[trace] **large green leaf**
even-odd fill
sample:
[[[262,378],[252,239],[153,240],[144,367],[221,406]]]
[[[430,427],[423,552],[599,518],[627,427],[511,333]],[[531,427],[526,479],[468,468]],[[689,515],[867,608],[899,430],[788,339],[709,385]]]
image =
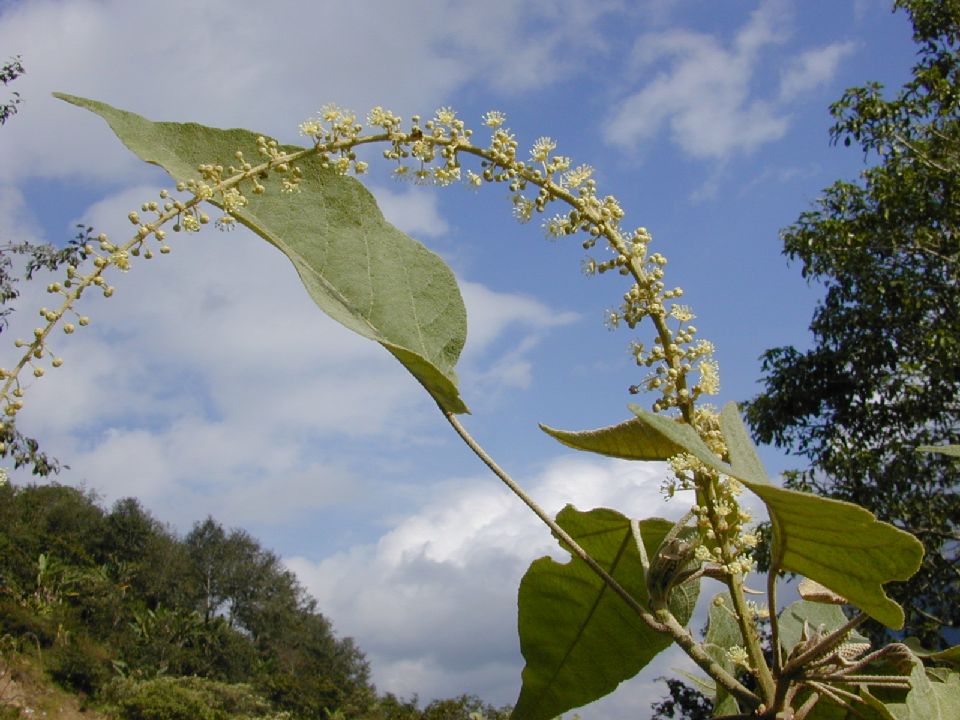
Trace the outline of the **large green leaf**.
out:
[[[923,648],[918,639],[914,637],[909,637],[904,640],[904,644],[915,654],[919,657],[932,661],[950,665],[960,670],[960,645],[953,646],[949,648],[939,651],[931,651]]]
[[[854,504],[777,487],[769,483],[735,405],[730,402],[721,413],[721,426],[728,448],[738,448],[732,473],[765,502],[772,521],[774,537],[772,555],[782,569],[799,573],[818,582],[842,596],[880,622],[896,630],[903,626],[904,614],[900,606],[888,597],[881,586],[887,582],[907,579],[919,569],[924,546],[911,535],[889,524],[878,521],[872,513]]]
[[[572,431],[558,430],[541,424],[540,428],[563,444],[575,449],[596,453],[612,457],[631,460],[666,460],[678,453],[677,447],[674,443],[664,440],[663,436],[650,430],[644,423],[636,419],[632,419],[619,424],[594,430],[582,431]]]
[[[849,620],[841,608],[835,605],[829,605],[802,600],[794,602],[782,611],[778,617],[780,645],[787,655],[801,640],[805,624],[813,631],[821,631],[825,635],[843,626]],[[867,639],[855,631],[851,631],[843,642],[866,643]]]
[[[730,467],[713,453],[692,426],[676,418],[666,417],[646,410],[638,405],[632,404],[627,406],[646,427],[653,436],[648,442],[673,447],[673,455],[681,453],[688,453],[694,456],[706,465],[722,473],[732,474]]]
[[[246,192],[249,204],[233,214],[239,221],[283,252],[293,263],[311,297],[321,309],[348,328],[383,345],[415,376],[446,411],[468,412],[459,394],[454,368],[466,338],[466,312],[453,273],[438,256],[385,221],[371,194],[358,181],[322,167],[319,157],[310,156],[296,162],[303,173],[298,196],[285,195],[274,185],[261,195]],[[203,163],[230,165],[239,149],[254,162],[257,157],[256,133],[240,129],[222,130],[191,123],[155,122],[92,100],[59,94],[59,98],[92,111],[104,118],[123,143],[143,160],[161,166],[178,182],[198,177],[197,166]]]
[[[564,564],[545,556],[531,564],[520,585],[518,601],[521,650],[526,661],[522,688],[512,716],[515,720],[549,720],[570,709],[587,704],[613,691],[623,681],[635,675],[672,642],[668,636],[654,632],[576,556]],[[628,519],[614,510],[602,509],[582,512],[568,506],[557,515],[557,522],[636,599],[645,604],[647,596],[643,565]],[[652,519],[640,522],[640,533],[647,556],[653,558],[672,524],[666,520]],[[684,625],[693,611],[698,591],[696,581],[679,586],[671,595],[671,609]]]
[[[736,675],[736,669],[727,652],[735,646],[744,646],[741,631],[733,609],[733,604],[729,593],[723,592],[714,597],[709,610],[707,631],[705,638],[705,649],[719,665],[732,675]],[[731,715],[739,713],[739,705],[734,697],[721,685],[714,682],[714,716]]]
[[[957,720],[960,716],[960,674],[950,673],[946,682],[938,682],[929,678],[922,664],[917,662],[911,675],[911,690],[907,696],[906,703],[910,720]]]
[[[738,479],[765,502],[774,529],[772,555],[781,569],[799,573],[838,593],[877,620],[893,628],[903,627],[903,610],[883,592],[883,583],[908,579],[919,567],[923,552],[923,545],[911,535],[877,519],[871,513],[858,505],[773,486],[768,480],[734,403],[729,403],[721,413],[721,427],[733,464],[728,464],[713,454],[692,427],[634,406],[629,407],[651,432],[659,434],[662,442],[675,444],[679,452],[689,452],[713,469]]]
[[[955,457],[960,457],[960,445],[951,445],[929,446],[919,446],[915,449],[919,452],[925,452],[938,453]]]

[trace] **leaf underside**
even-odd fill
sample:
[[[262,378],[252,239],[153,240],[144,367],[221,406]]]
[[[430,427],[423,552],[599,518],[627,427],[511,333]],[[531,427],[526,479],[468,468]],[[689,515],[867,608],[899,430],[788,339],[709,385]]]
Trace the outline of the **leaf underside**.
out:
[[[650,461],[667,460],[677,452],[675,443],[664,442],[660,436],[653,435],[641,421],[635,418],[616,425],[589,431],[568,431],[555,429],[540,423],[542,430],[566,446],[576,449],[627,460],[645,460]]]
[[[312,299],[323,311],[354,332],[380,343],[404,365],[446,411],[460,413],[468,411],[459,394],[455,367],[466,338],[466,312],[453,272],[438,256],[385,221],[371,194],[357,181],[322,166],[322,160],[314,154],[295,162],[303,174],[296,198],[282,193],[272,177],[263,181],[268,190],[260,195],[245,193],[250,204],[232,213],[236,219],[285,254],[291,260]],[[105,120],[121,141],[142,160],[163,167],[177,182],[198,178],[198,164],[236,164],[235,154],[239,149],[253,162],[258,162],[257,134],[243,129],[222,130],[191,123],[154,122],[100,102],[58,93],[56,97],[94,112]],[[285,147],[281,150],[290,153],[303,148]]]
[[[651,447],[673,447],[675,453],[688,452],[715,470],[738,479],[764,501],[774,527],[773,554],[781,569],[798,573],[818,582],[843,597],[883,624],[895,629],[903,626],[904,612],[882,589],[884,583],[907,579],[919,568],[924,546],[913,536],[875,518],[872,513],[854,504],[777,487],[770,483],[734,404],[730,402],[721,413],[721,427],[733,464],[728,464],[713,454],[691,426],[634,406],[630,408],[645,427],[650,437],[645,441]]]
[[[516,720],[549,720],[566,711],[591,702],[613,691],[621,682],[635,675],[672,641],[666,636],[654,632],[576,556],[564,564],[545,556],[531,564],[520,585],[518,600],[521,650],[526,661],[522,688],[512,716]],[[612,510],[598,509],[584,513],[568,506],[557,515],[557,522],[642,604],[647,600],[644,571],[628,518]],[[678,587],[671,596],[671,608],[681,622],[686,623],[694,608],[699,588],[695,581]],[[640,531],[648,557],[653,557],[673,523],[665,520],[653,519],[640,522]]]
[[[780,634],[780,644],[787,656],[793,648],[800,643],[804,629],[804,622],[813,631],[822,631],[827,634],[844,625],[848,620],[842,609],[835,605],[829,605],[803,600],[794,602],[782,611],[778,617]],[[868,641],[856,631],[852,631],[844,642],[853,642],[864,643]]]

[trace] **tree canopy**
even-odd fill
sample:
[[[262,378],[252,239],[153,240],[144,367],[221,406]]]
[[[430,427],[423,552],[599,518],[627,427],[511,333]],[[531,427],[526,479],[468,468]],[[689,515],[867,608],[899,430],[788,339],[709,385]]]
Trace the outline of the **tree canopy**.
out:
[[[425,718],[464,718],[476,710],[495,720],[506,714],[472,696],[433,701],[421,710],[416,699],[404,700],[375,692],[365,655],[351,638],[338,638],[331,623],[279,557],[242,529],[226,529],[212,517],[197,523],[182,539],[157,520],[134,498],[123,498],[105,511],[94,493],[54,484],[19,487],[0,484],[0,637],[10,639],[25,653],[40,652],[44,667],[57,683],[95,699],[125,720],[144,717],[206,717],[293,718],[364,717],[385,720],[421,720]]]
[[[905,10],[912,23],[918,58],[910,81],[893,94],[876,82],[849,89],[831,108],[833,142],[861,148],[868,166],[856,181],[840,180],[825,190],[818,202],[782,233],[785,255],[801,264],[802,275],[826,290],[811,321],[812,345],[806,350],[792,346],[772,348],[763,354],[763,391],[746,404],[747,419],[757,440],[783,448],[808,460],[808,466],[788,474],[787,485],[858,503],[922,539],[927,551],[922,568],[910,581],[893,587],[891,594],[906,608],[906,632],[935,647],[945,645],[945,633],[960,625],[958,554],[960,507],[956,490],[960,476],[955,458],[917,451],[918,446],[960,442],[960,108],[960,2],[956,0],[898,0],[893,7]]]

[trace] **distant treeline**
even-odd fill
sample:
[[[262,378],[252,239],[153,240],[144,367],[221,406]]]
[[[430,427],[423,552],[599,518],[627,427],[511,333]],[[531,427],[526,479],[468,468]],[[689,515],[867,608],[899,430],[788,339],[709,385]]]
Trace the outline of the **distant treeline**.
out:
[[[53,681],[128,719],[176,720],[183,718],[367,718],[387,720],[465,720],[479,713],[489,718],[506,717],[506,709],[496,709],[471,696],[435,701],[422,710],[416,701],[378,694],[371,682],[368,661],[351,638],[339,638],[304,588],[275,555],[242,529],[225,529],[211,517],[199,523],[182,539],[152,516],[134,498],[125,498],[104,510],[94,493],[55,484],[16,486],[0,486],[0,635],[23,653],[34,652]]]

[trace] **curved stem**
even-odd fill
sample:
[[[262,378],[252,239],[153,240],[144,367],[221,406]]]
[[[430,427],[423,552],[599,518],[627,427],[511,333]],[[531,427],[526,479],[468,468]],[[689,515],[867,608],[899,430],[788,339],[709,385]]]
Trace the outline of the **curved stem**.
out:
[[[772,667],[774,676],[779,676],[782,666],[782,654],[779,642],[779,623],[776,611],[777,605],[777,582],[779,571],[779,563],[775,561],[769,566],[767,578],[767,598],[770,621],[771,639]]]
[[[571,552],[588,565],[593,572],[600,577],[607,586],[627,603],[650,627],[659,632],[665,632],[664,627],[615,579],[601,566],[545,511],[541,508],[511,476],[497,464],[489,454],[477,443],[452,412],[445,410],[441,407],[443,415],[461,438],[481,460],[520,500],[526,504],[551,531]]]
[[[746,650],[764,697],[765,703],[769,706],[773,704],[776,691],[774,680],[763,653],[750,610],[747,606],[743,588],[743,576],[738,573],[730,576],[727,582],[745,645]]]
[[[476,441],[463,426],[454,413],[445,410],[441,407],[443,415],[461,438],[476,455],[520,500],[524,502],[567,548],[580,559],[653,630],[670,635],[679,646],[706,672],[732,694],[753,707],[757,707],[762,701],[709,656],[668,609],[658,609],[655,615],[651,613],[624,588],[529,496],[517,482],[496,463],[493,459]]]
[[[686,629],[682,627],[670,611],[666,609],[659,609],[656,614],[657,619],[669,630],[671,635],[677,643],[697,665],[726,689],[730,693],[747,704],[751,707],[759,707],[762,699],[745,687],[704,651],[701,645],[697,643]]]
[[[791,678],[802,670],[808,662],[829,652],[841,644],[848,633],[867,619],[867,614],[859,613],[842,626],[833,631],[811,648],[790,660],[783,666],[780,678],[781,682],[788,682]]]

